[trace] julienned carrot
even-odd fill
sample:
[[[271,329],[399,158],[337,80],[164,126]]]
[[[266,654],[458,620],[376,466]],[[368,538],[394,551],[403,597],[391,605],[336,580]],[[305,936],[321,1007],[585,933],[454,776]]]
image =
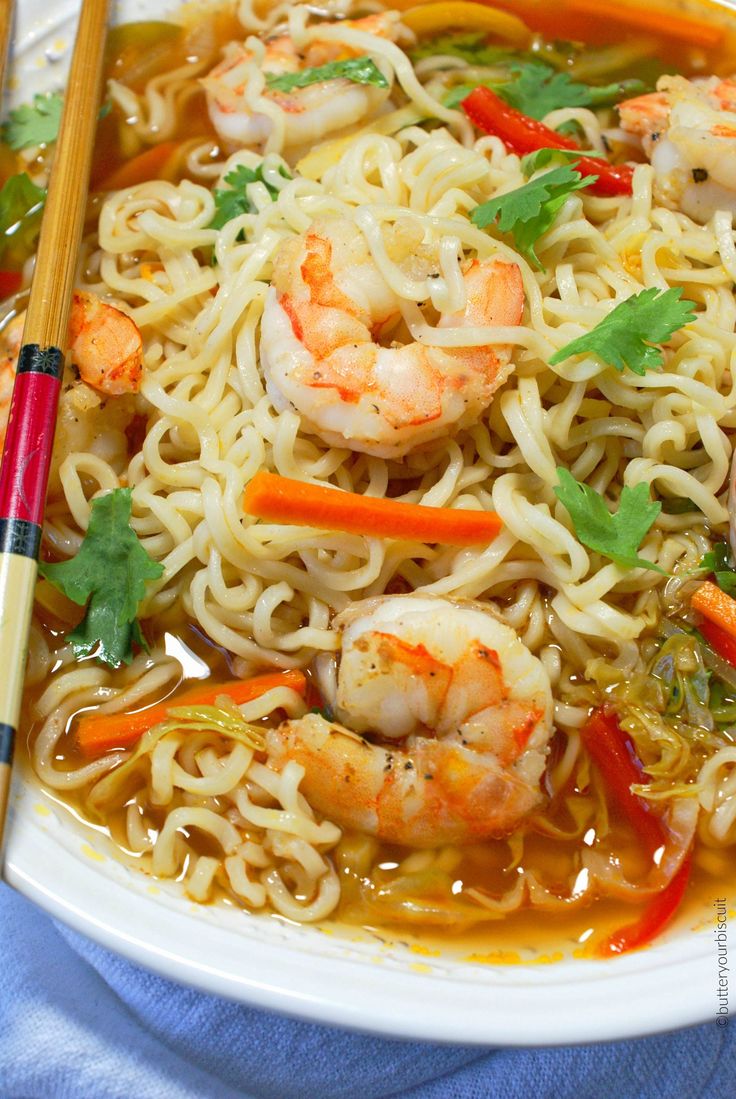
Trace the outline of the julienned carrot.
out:
[[[92,713],[82,716],[78,724],[76,734],[78,745],[83,754],[89,757],[97,757],[109,749],[130,747],[148,730],[165,719],[172,708],[190,706],[213,705],[218,696],[227,695],[237,704],[248,702],[276,687],[288,687],[302,695],[306,692],[307,680],[300,670],[288,670],[283,672],[268,673],[245,680],[237,680],[216,684],[208,682],[172,696],[163,702],[131,714],[127,713],[108,714]]]
[[[724,37],[724,28],[714,23],[684,15],[679,15],[669,7],[641,6],[620,3],[620,0],[568,0],[567,5],[571,11],[594,16],[601,19],[610,19],[625,23],[628,27],[646,30],[663,37],[682,40],[692,46],[711,47],[716,46]]]
[[[96,189],[100,191],[112,191],[119,190],[158,178],[167,162],[180,146],[177,142],[168,141],[153,146],[119,167],[97,185]]]
[[[710,581],[704,581],[695,591],[691,598],[691,606],[705,618],[719,627],[732,637],[736,639],[736,601],[720,589],[717,585]]]
[[[307,483],[265,472],[258,472],[245,489],[244,508],[246,513],[264,520],[379,537],[404,539],[452,545],[488,544],[501,530],[501,520],[495,512],[465,510],[417,505],[386,498],[376,498]]]

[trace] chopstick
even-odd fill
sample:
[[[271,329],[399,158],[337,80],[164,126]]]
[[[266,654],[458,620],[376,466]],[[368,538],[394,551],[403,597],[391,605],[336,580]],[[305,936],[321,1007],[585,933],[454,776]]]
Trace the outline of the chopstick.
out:
[[[5,70],[8,66],[8,55],[10,51],[10,35],[13,25],[13,16],[14,0],[0,0],[0,95],[1,97],[5,79]]]
[[[14,12],[14,0],[0,0],[0,97],[2,93],[6,74],[7,64]]]
[[[82,234],[102,80],[103,59],[109,0],[83,0],[49,186],[14,386],[0,476],[0,851],[9,796],[13,748],[19,719],[44,508],[67,339],[69,312]]]

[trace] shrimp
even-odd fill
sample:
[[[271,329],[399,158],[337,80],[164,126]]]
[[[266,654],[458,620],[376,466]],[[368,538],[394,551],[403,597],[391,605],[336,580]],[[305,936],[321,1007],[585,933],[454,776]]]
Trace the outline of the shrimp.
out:
[[[306,769],[300,788],[311,804],[342,827],[363,831],[387,842],[416,847],[469,843],[509,833],[543,801],[540,783],[552,728],[552,698],[549,680],[542,664],[489,606],[431,596],[385,596],[360,602],[336,617],[334,625],[341,633],[341,659],[326,691],[336,718],[333,722],[314,712],[286,722],[266,735],[269,764],[278,767],[292,759]]]
[[[255,56],[245,46],[232,43],[224,58],[202,82],[207,94],[210,117],[218,136],[224,141],[239,146],[259,144],[267,140],[274,128],[274,117],[280,110],[283,123],[283,146],[308,145],[330,133],[354,124],[377,109],[388,97],[391,88],[355,83],[346,78],[338,78],[287,91],[265,88],[258,94],[252,90]],[[261,69],[268,76],[295,73],[335,61],[346,60],[364,52],[337,41],[311,40],[301,52],[287,35],[266,40]],[[354,20],[345,20],[333,25],[344,29],[361,31],[394,41],[399,13],[385,12]]]
[[[140,330],[130,317],[117,308],[102,301],[95,295],[81,291],[74,291],[68,332],[71,363],[78,369],[82,381],[106,396],[118,396],[139,392],[142,376],[142,340]],[[0,333],[0,446],[4,440],[18,358],[22,343],[25,315],[24,311],[15,315]]]
[[[132,319],[119,309],[86,292],[74,291],[69,326],[69,341],[71,360],[78,367],[82,380],[95,389],[109,396],[116,396],[139,391],[142,378],[142,339],[140,331]]]
[[[278,253],[262,319],[260,353],[269,395],[277,410],[293,405],[307,427],[330,444],[386,458],[400,457],[413,448],[475,421],[510,373],[510,347],[489,345],[449,349],[413,343],[385,348],[377,342],[400,318],[399,299],[387,285],[356,226],[346,219],[334,218],[314,223],[305,235],[285,241]],[[521,321],[524,297],[519,266],[496,260],[472,260],[464,272],[465,308],[439,317],[439,328],[494,325],[515,326]]]
[[[655,197],[667,207],[681,211],[699,222],[706,222],[717,210],[736,212],[736,78],[721,80],[716,77],[692,81],[676,76],[664,76],[658,82],[656,92],[622,102],[618,107],[622,129],[639,136],[654,169]]]

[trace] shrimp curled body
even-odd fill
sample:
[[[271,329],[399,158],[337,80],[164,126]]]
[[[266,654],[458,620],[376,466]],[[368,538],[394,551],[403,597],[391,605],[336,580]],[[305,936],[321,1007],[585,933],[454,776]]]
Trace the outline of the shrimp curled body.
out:
[[[677,76],[666,76],[659,79],[656,92],[622,102],[618,107],[622,129],[639,136],[653,167],[655,197],[667,207],[681,211],[699,222],[706,222],[717,210],[736,212],[736,79],[721,80],[717,77],[693,81]]]
[[[210,117],[219,137],[233,146],[247,146],[264,143],[271,136],[277,124],[281,130],[279,145],[285,146],[305,146],[356,123],[377,110],[389,95],[390,87],[355,83],[343,76],[287,91],[269,88],[268,84],[259,92],[254,91],[259,83],[258,68],[266,77],[293,74],[357,56],[361,52],[339,41],[312,39],[301,52],[289,36],[283,35],[267,39],[262,60],[258,63],[254,54],[244,45],[230,44],[224,58],[202,82],[207,94]],[[344,20],[336,26],[394,40],[398,14],[387,11],[355,20]]]
[[[345,219],[317,221],[305,235],[284,242],[275,260],[272,285],[267,294],[262,322],[260,352],[269,395],[278,410],[294,406],[306,426],[330,444],[386,458],[401,457],[413,448],[475,421],[512,370],[507,346],[439,347],[412,342],[399,346],[382,346],[377,338],[395,325],[400,316],[399,299],[388,287],[361,234]],[[465,308],[439,317],[438,328],[519,325],[524,299],[520,269],[514,264],[492,260],[472,260],[464,271]]]
[[[142,378],[142,335],[133,320],[119,309],[86,292],[74,291],[68,330],[69,356],[72,364],[77,368],[81,381],[106,397],[138,393]],[[25,311],[15,315],[0,331],[0,445],[4,440],[17,364],[22,342],[25,315]],[[62,397],[62,418],[64,410],[64,401]]]
[[[507,834],[543,801],[540,786],[552,724],[552,700],[549,680],[541,663],[491,609],[433,596],[383,596],[356,604],[334,620],[343,637],[334,690],[327,689],[338,722],[314,713],[284,723],[267,735],[270,764],[281,767],[290,758],[306,769],[301,788],[311,805],[341,826],[366,832],[386,842],[418,847],[471,842]]]

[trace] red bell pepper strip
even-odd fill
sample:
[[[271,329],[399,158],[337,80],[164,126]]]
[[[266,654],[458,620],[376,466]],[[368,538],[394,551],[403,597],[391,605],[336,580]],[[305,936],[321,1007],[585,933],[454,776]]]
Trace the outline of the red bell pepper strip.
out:
[[[0,270],[0,300],[7,298],[16,293],[20,290],[22,283],[22,273],[14,271]]]
[[[648,903],[639,919],[615,931],[597,947],[597,952],[604,956],[620,954],[646,945],[659,935],[675,914],[681,903],[689,880],[692,858],[689,852],[679,868],[666,887]]]
[[[498,136],[510,150],[521,156],[544,148],[574,150],[579,147],[572,139],[553,130],[542,123],[525,115],[507,103],[486,86],[478,86],[462,102],[461,106],[470,120],[485,133]],[[597,175],[598,179],[590,185],[590,191],[600,195],[631,195],[632,189],[633,169],[631,165],[612,165],[603,158],[581,156],[575,165],[583,175]]]
[[[641,775],[635,760],[633,742],[621,728],[614,714],[602,708],[595,710],[582,729],[581,738],[584,746],[601,773],[612,800],[633,827],[650,854],[665,845],[668,839],[664,826],[648,809],[645,802],[631,791],[632,784],[640,782]],[[617,930],[597,947],[597,952],[605,956],[622,953],[645,945],[656,937],[674,915],[682,900],[690,874],[691,857],[688,853],[677,872],[663,890],[648,903],[639,919]]]
[[[666,844],[668,837],[662,823],[649,809],[644,800],[631,792],[631,785],[641,782],[642,776],[635,762],[634,748],[630,738],[621,728],[614,714],[600,707],[593,712],[581,731],[581,741],[603,777],[608,792],[619,811],[631,825],[650,854]]]
[[[699,631],[713,650],[736,669],[736,639],[716,624],[704,619],[698,626]]]

